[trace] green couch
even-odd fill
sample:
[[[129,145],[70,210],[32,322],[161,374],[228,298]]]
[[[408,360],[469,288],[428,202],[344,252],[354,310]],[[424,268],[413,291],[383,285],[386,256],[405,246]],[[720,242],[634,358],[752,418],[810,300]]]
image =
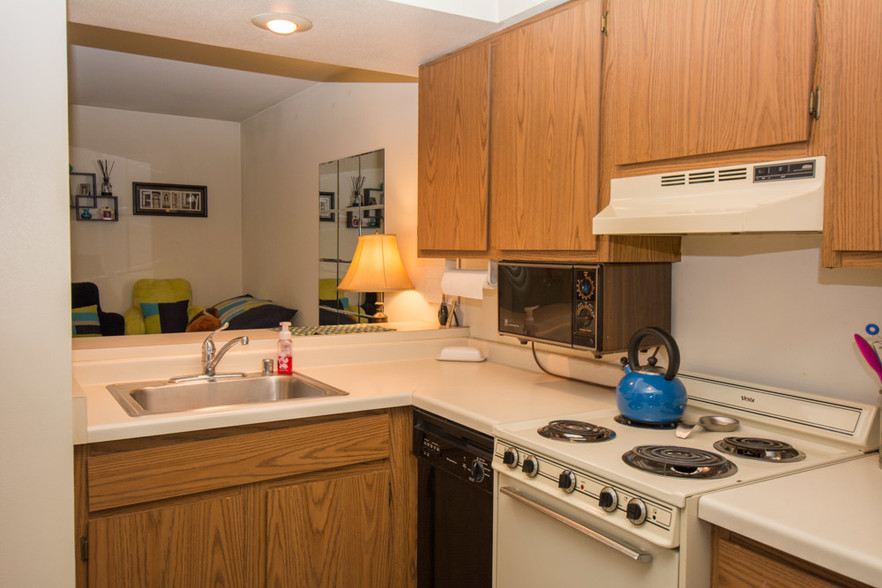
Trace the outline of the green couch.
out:
[[[170,279],[140,279],[134,283],[132,295],[132,305],[125,313],[125,335],[144,334],[151,330],[146,325],[141,303],[173,303],[187,300],[186,315],[187,323],[202,311],[204,307],[192,305],[192,289],[190,284],[187,280],[180,278]]]

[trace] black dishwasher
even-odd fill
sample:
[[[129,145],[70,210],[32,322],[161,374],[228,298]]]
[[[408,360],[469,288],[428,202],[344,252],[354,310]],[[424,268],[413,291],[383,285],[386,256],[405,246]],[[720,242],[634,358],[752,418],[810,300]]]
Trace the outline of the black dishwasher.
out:
[[[414,437],[413,452],[419,458],[418,535],[418,588],[490,587],[492,582],[493,471],[491,467],[493,438],[436,415],[414,408]]]

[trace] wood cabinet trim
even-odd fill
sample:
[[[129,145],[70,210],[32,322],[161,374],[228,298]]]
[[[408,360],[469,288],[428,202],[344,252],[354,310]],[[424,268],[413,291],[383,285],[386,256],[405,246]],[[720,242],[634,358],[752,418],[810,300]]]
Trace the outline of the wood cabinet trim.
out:
[[[186,442],[171,446],[89,457],[87,465],[89,511],[96,511],[249,483],[318,470],[387,458],[390,452],[389,417],[384,414],[344,420],[193,442]]]

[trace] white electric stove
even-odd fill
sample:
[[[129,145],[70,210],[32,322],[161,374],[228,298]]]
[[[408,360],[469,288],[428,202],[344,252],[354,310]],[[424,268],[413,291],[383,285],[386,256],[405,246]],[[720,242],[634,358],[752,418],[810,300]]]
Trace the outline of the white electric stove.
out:
[[[710,527],[696,516],[700,495],[860,457],[875,448],[879,424],[875,406],[693,375],[680,375],[689,396],[684,422],[693,422],[703,415],[725,415],[741,421],[734,432],[712,432],[696,428],[687,439],[677,437],[675,428],[656,428],[626,424],[614,409],[559,416],[550,423],[548,419],[501,425],[494,429],[495,512],[494,584],[500,588],[513,588],[571,582],[580,576],[598,585],[707,586],[710,576]],[[585,434],[590,440],[573,440]]]

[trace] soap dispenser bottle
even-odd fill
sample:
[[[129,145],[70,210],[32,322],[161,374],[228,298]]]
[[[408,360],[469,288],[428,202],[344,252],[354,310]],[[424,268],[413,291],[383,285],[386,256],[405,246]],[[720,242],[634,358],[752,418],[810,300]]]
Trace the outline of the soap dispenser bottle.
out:
[[[281,328],[278,344],[277,369],[277,374],[293,374],[293,350],[292,335],[290,330],[291,322],[280,322]]]

